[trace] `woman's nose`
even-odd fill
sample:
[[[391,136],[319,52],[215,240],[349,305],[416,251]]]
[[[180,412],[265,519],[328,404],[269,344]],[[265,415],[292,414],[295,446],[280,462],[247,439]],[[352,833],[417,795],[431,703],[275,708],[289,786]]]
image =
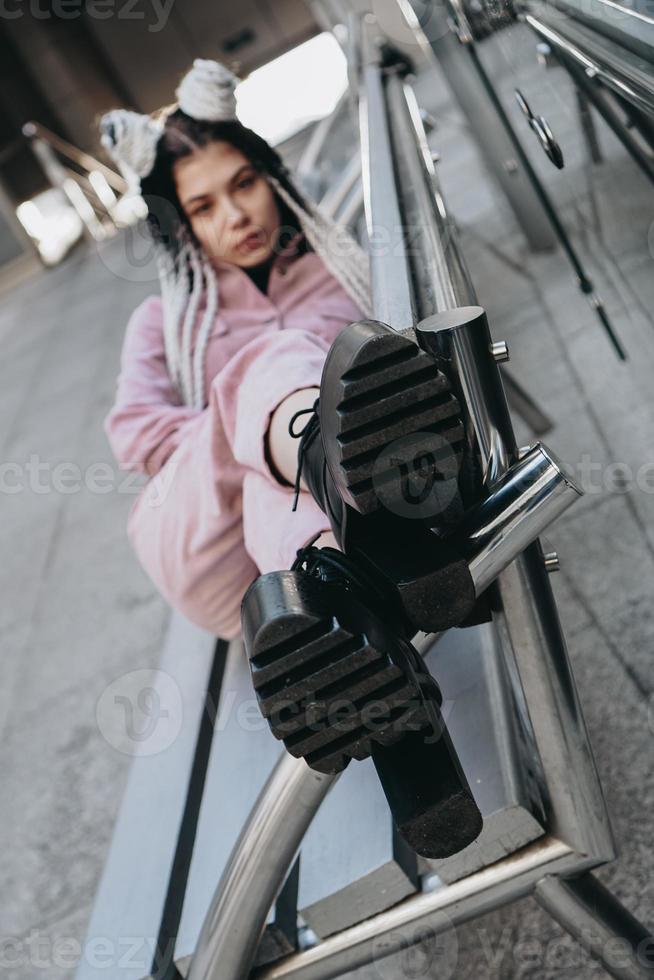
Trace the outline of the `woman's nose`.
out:
[[[245,213],[235,202],[228,200],[226,206],[227,209],[226,216],[228,227],[233,228],[239,227],[247,220],[247,216]]]

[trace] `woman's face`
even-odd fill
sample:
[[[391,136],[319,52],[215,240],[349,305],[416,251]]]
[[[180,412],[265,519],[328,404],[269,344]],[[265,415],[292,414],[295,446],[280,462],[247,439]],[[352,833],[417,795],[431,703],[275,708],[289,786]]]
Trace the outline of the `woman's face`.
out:
[[[270,184],[239,150],[226,141],[213,141],[205,146],[197,149],[191,155],[178,159],[174,166],[174,178],[179,199],[187,215],[194,232],[209,258],[213,260],[221,260],[242,267],[256,266],[271,257],[275,249],[281,221],[279,209]]]

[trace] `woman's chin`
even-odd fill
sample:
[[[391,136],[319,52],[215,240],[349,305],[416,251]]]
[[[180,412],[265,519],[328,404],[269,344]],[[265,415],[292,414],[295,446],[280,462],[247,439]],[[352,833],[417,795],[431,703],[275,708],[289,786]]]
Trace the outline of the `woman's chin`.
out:
[[[272,258],[273,252],[272,248],[265,243],[258,248],[250,250],[244,254],[243,250],[237,251],[231,261],[235,264],[243,268],[249,268],[263,263]]]

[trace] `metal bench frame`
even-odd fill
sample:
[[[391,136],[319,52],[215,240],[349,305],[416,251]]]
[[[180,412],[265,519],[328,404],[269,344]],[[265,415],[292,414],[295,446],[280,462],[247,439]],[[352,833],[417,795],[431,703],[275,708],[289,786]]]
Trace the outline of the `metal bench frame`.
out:
[[[312,980],[335,977],[379,958],[381,940],[385,956],[420,938],[426,927],[434,934],[530,894],[616,978],[652,977],[654,940],[589,871],[616,858],[609,820],[540,543],[535,543],[499,577],[494,588],[493,619],[508,672],[528,711],[537,750],[533,763],[542,780],[547,806],[547,834],[536,842],[452,884],[414,895],[391,908],[256,973],[259,980]],[[368,25],[362,21],[358,83],[365,204],[368,227],[391,228],[405,245],[407,227],[413,230],[410,261],[406,249],[372,253],[371,266],[375,317],[398,330],[414,325],[422,345],[446,344],[462,388],[487,486],[492,485],[518,453],[490,334],[461,328],[436,335],[439,312],[476,304],[474,290],[444,205],[413,90],[400,73],[383,68]],[[240,837],[212,902],[187,976],[192,980],[241,980],[248,975],[265,920],[312,819],[336,778],[311,771],[303,761],[284,755],[272,773]],[[624,956],[616,960],[609,939],[621,939]]]

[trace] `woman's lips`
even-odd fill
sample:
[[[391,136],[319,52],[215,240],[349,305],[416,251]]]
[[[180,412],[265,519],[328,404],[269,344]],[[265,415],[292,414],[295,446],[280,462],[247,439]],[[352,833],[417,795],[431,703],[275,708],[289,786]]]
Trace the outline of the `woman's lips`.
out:
[[[251,251],[260,248],[264,243],[264,236],[259,232],[254,232],[241,242],[238,247],[242,249]]]

